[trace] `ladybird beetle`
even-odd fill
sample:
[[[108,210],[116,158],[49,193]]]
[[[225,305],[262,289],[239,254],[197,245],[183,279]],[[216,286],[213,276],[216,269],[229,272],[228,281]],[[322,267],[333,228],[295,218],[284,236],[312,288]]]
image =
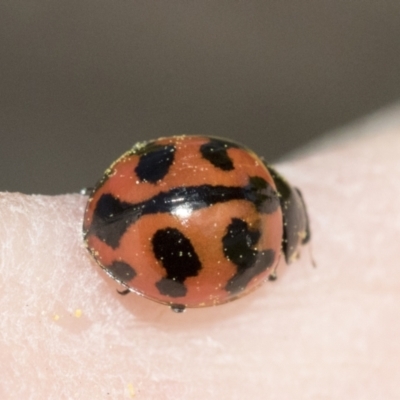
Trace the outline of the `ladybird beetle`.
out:
[[[266,280],[274,278],[281,253],[289,263],[298,257],[300,246],[310,241],[310,232],[306,208],[299,190],[293,187],[249,149],[230,140],[205,136],[173,136],[139,143],[113,163],[106,171],[104,176],[92,191],[85,210],[83,231],[86,246],[97,263],[114,279],[130,291],[171,307],[174,311],[181,312],[187,307],[202,307],[225,303],[247,294]]]

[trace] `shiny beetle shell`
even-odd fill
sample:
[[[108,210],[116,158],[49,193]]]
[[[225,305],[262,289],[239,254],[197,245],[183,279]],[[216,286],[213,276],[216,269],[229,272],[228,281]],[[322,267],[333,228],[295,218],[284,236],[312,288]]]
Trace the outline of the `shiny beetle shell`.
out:
[[[131,291],[180,311],[187,307],[202,307],[225,303],[248,293],[274,274],[282,251],[288,262],[297,257],[300,245],[309,240],[308,218],[300,192],[289,184],[250,150],[229,140],[202,136],[175,136],[139,143],[113,163],[90,195],[84,217],[84,240],[89,251],[98,264],[113,278]]]

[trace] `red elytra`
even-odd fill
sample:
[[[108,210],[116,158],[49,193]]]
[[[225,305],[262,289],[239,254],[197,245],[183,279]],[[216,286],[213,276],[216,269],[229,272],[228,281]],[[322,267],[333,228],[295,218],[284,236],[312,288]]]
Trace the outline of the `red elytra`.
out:
[[[300,196],[274,170],[267,168],[257,155],[245,147],[225,139],[201,136],[174,136],[137,144],[112,164],[91,194],[86,207],[83,230],[87,248],[98,264],[112,277],[130,290],[157,302],[171,306],[175,311],[181,311],[186,307],[200,307],[221,304],[245,295],[260,285],[274,272],[284,246],[286,259],[295,255],[309,233],[305,208]],[[284,229],[284,217],[282,206],[294,212],[296,223],[289,247],[288,234]],[[276,181],[283,189],[291,188],[290,197],[279,195]],[[293,217],[287,222],[292,225]]]

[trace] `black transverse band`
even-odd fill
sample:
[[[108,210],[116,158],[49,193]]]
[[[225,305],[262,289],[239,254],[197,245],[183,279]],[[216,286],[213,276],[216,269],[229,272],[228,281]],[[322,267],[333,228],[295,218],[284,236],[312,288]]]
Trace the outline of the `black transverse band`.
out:
[[[92,223],[88,234],[94,234],[110,246],[114,248],[118,247],[120,239],[128,227],[144,215],[159,213],[178,213],[179,208],[184,208],[187,213],[210,206],[214,204],[226,202],[233,200],[246,200],[254,204],[257,210],[262,213],[273,213],[280,205],[278,195],[270,185],[262,177],[250,177],[249,184],[244,187],[203,185],[172,188],[167,192],[161,192],[147,200],[136,204],[120,201],[111,194],[103,194],[98,201],[95,208]]]

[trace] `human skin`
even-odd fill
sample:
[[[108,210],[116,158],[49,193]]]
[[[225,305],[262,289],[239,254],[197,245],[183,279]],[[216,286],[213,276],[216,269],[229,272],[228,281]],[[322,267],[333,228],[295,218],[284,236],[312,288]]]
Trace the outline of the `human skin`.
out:
[[[215,307],[189,310],[182,314],[173,313],[166,307],[132,294],[123,297],[116,292],[117,286],[91,259],[83,245],[81,227],[86,197],[78,194],[58,196],[32,196],[15,193],[0,193],[0,399],[172,399],[176,400],[235,399],[341,399],[396,399],[400,397],[400,340],[400,275],[399,260],[400,214],[397,200],[400,196],[400,108],[394,108],[342,131],[340,137],[313,146],[276,167],[294,185],[301,188],[309,209],[312,232],[311,247],[303,247],[301,259],[287,267],[280,265],[277,281],[269,282],[249,295],[231,303]],[[317,265],[313,268],[311,254]]]

